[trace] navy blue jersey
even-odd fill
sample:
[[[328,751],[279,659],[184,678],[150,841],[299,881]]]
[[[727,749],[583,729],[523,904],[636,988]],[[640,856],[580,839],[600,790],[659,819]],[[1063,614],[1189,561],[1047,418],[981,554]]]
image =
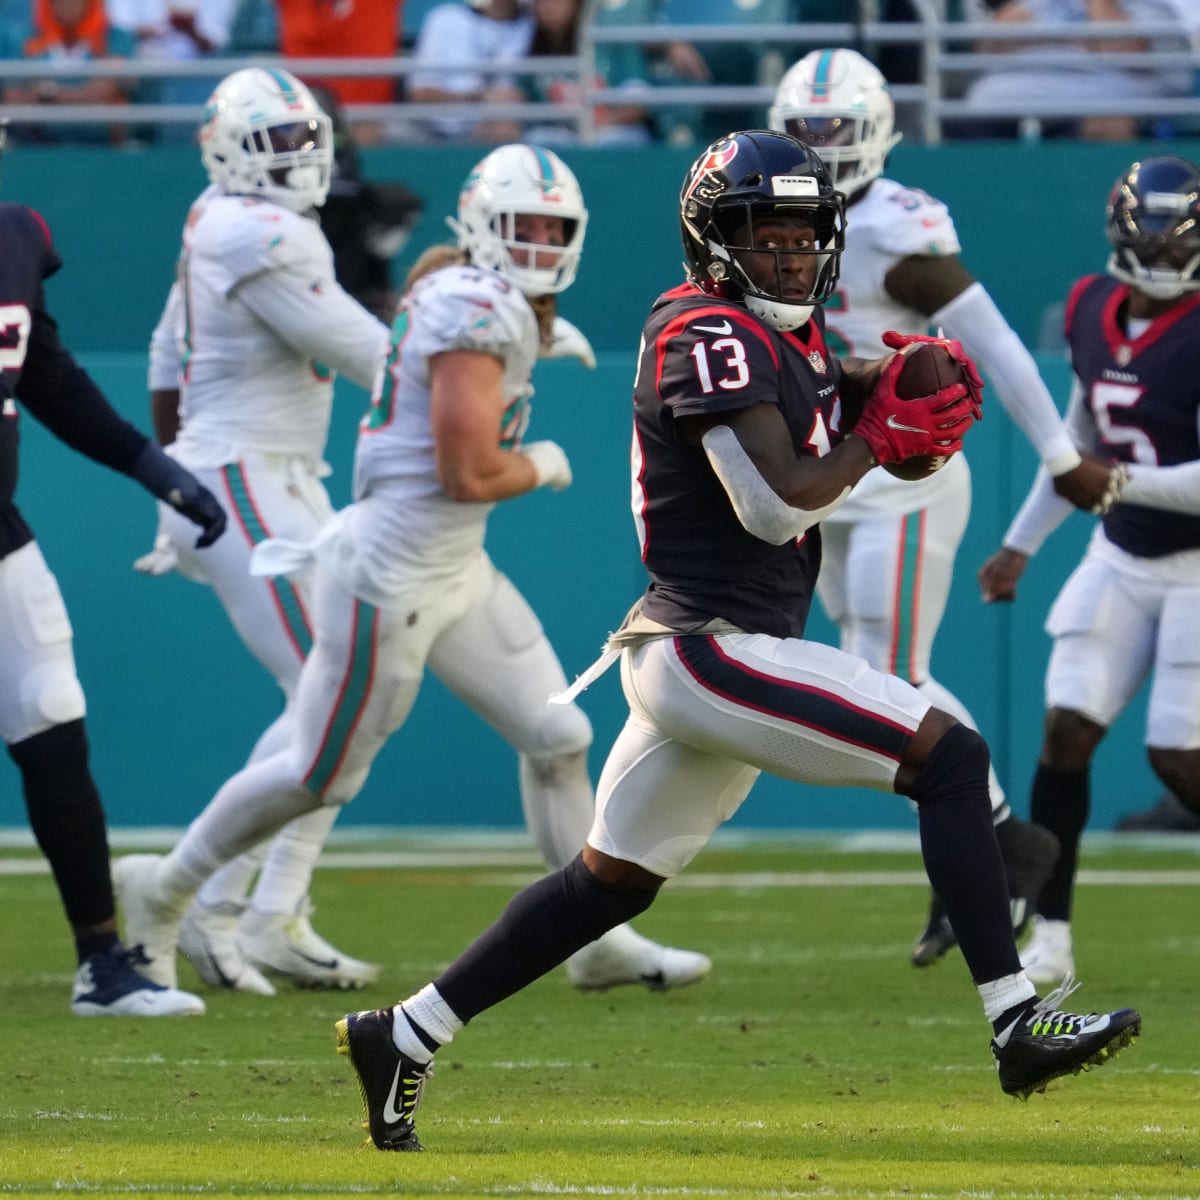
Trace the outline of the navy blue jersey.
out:
[[[97,388],[59,341],[56,325],[44,306],[43,281],[61,265],[45,222],[32,210],[16,204],[0,204],[0,559],[33,538],[14,502],[18,471],[18,402],[65,443],[94,459],[128,475],[148,439],[113,411]]]
[[[1066,328],[1073,368],[1084,388],[1084,400],[1097,428],[1096,453],[1105,459],[1169,466],[1200,459],[1200,294],[1191,295],[1154,320],[1140,336],[1132,340],[1125,334],[1129,286],[1110,277],[1097,275],[1079,281],[1070,294],[1066,312]],[[1200,547],[1200,518],[1139,505],[1116,504],[1103,519],[1106,537],[1126,552],[1143,557],[1156,557]]]
[[[685,444],[677,435],[676,422],[681,417],[720,414],[766,402],[779,406],[797,455],[820,455],[840,440],[837,386],[841,366],[826,350],[821,310],[798,332],[783,335],[763,323],[744,307],[711,296],[688,284],[658,298],[644,327],[634,399],[633,502],[643,560],[652,579],[644,603],[645,615],[681,631],[695,630],[712,618],[722,618],[749,632],[792,638],[803,635],[820,561],[819,531],[814,527],[800,540],[777,547],[754,537],[742,526],[702,447]]]

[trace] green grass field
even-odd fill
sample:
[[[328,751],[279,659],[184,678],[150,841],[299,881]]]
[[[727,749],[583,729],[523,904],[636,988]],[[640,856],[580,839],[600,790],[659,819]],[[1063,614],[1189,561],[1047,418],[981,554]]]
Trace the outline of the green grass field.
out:
[[[71,957],[53,885],[46,875],[0,874],[0,940],[5,952],[0,997],[7,1024],[0,1063],[0,1192],[17,1194],[535,1196],[1183,1198],[1200,1196],[1200,846],[1181,834],[1180,842],[1154,850],[1131,838],[1085,847],[1086,874],[1077,891],[1077,962],[1083,985],[1068,1008],[1138,1006],[1146,1022],[1139,1042],[1101,1070],[1057,1082],[1024,1105],[1001,1094],[980,1006],[957,951],[924,972],[907,962],[927,902],[916,852],[864,853],[797,839],[711,847],[637,924],[649,935],[710,953],[715,971],[701,986],[661,996],[626,987],[599,996],[574,993],[559,970],[478,1020],[441,1054],[417,1123],[428,1153],[390,1156],[365,1145],[357,1090],[349,1064],[334,1053],[333,1022],[348,1009],[389,1004],[425,982],[495,915],[533,868],[528,852],[472,867],[446,867],[417,853],[403,869],[365,864],[321,869],[314,883],[318,928],[347,950],[386,963],[382,983],[362,994],[282,991],[275,999],[204,992],[210,1009],[204,1018],[154,1021],[84,1020],[67,1013]],[[181,962],[181,983],[203,990],[189,965]],[[0,866],[31,855],[10,850]]]

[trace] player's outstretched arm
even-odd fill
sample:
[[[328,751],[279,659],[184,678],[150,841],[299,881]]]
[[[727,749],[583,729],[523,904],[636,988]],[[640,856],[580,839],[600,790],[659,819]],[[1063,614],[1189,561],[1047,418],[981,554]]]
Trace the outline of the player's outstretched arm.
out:
[[[224,531],[226,518],[220,503],[195,477],[164,454],[162,450],[114,410],[101,391],[58,340],[56,324],[43,308],[34,312],[28,351],[16,394],[31,414],[67,445],[95,461],[138,480],[156,496],[202,527],[197,546],[210,545]]]

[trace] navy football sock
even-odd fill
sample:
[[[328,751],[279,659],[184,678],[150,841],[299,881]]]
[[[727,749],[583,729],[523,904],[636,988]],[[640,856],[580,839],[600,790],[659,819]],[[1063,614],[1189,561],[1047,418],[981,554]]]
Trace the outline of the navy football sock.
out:
[[[82,933],[115,918],[106,825],[100,797],[88,765],[88,745],[82,719],[56,726],[7,747],[21,774],[25,801],[32,831],[52,870],[71,927]]]
[[[989,752],[983,739],[966,725],[957,724],[942,736],[931,752],[911,791],[918,808],[922,854],[931,885],[941,898],[974,981],[987,982],[1021,970],[1013,936],[1005,870],[992,823],[988,783]]]
[[[1047,919],[1068,921],[1070,917],[1073,886],[1077,868],[1079,844],[1090,810],[1089,771],[1061,771],[1039,764],[1034,779],[1031,796],[1031,819],[1054,833],[1060,844],[1060,855],[1038,899],[1036,911]]]
[[[602,934],[648,909],[658,890],[619,888],[599,881],[577,856],[564,868],[541,879],[515,896],[499,919],[433,982],[438,992],[463,1023],[534,981]]]

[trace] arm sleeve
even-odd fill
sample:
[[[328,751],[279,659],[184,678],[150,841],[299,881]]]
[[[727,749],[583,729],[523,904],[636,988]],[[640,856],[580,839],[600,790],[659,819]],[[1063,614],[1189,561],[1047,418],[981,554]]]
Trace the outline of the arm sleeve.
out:
[[[1036,450],[1049,475],[1060,475],[1080,464],[1080,456],[1030,353],[1007,322],[982,284],[975,282],[935,314],[930,320],[944,329],[947,335],[960,341],[991,380],[1006,411]]]
[[[327,283],[318,290],[312,289],[310,275],[287,267],[247,277],[236,289],[236,295],[251,311],[300,353],[321,361],[370,391],[376,374],[386,356],[389,339],[388,329],[335,283]]]
[[[177,339],[182,306],[182,298],[178,281],[171,286],[163,311],[151,337],[149,353],[148,385],[150,390],[173,390],[179,387],[179,349]]]
[[[1038,551],[1046,539],[1075,510],[1070,502],[1054,493],[1051,476],[1043,465],[1038,473],[1024,503],[1014,518],[1003,540],[1004,546],[1017,550],[1031,557]],[[1073,386],[1065,423],[1075,445],[1083,447],[1094,445],[1095,432],[1091,417],[1082,401],[1082,390],[1076,378]]]
[[[1128,465],[1129,479],[1120,493],[1119,503],[1142,505],[1192,515],[1200,515],[1200,459],[1170,467],[1156,467],[1136,463]]]
[[[16,392],[18,398],[30,413],[66,445],[99,463],[127,475],[132,475],[137,459],[150,440],[114,410],[96,385],[59,341],[55,322],[39,303],[34,313],[27,355]]]
[[[1138,463],[1127,464],[1129,478],[1120,495],[1120,503],[1143,505],[1191,515],[1200,515],[1200,459],[1175,465],[1162,467]],[[1200,432],[1200,414],[1198,414],[1198,432]]]
[[[703,434],[702,444],[709,462],[729,497],[739,521],[750,534],[770,544],[781,545],[798,537],[838,508],[851,493],[848,485],[835,500],[816,510],[806,510],[790,506],[768,484],[742,446],[734,431],[725,425],[716,425]]]

